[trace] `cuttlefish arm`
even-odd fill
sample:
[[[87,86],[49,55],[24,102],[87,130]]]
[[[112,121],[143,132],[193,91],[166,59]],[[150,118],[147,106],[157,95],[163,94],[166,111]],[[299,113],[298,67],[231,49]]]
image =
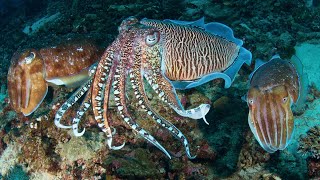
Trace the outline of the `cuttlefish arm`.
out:
[[[251,130],[253,132],[254,136],[264,150],[270,153],[272,153],[276,151],[285,149],[290,142],[294,129],[294,117],[291,109],[292,105],[297,103],[299,98],[301,98],[301,94],[303,94],[301,86],[304,86],[303,80],[299,73],[298,67],[288,61],[283,60],[278,57],[274,57],[268,62],[263,64],[259,61],[250,79],[250,88],[247,94],[246,98],[249,108],[248,122]]]
[[[43,62],[37,51],[33,50],[27,50],[20,54],[15,54],[12,59],[11,65],[9,69],[8,76],[8,88],[10,103],[16,112],[20,112],[27,116],[34,112],[38,107],[41,103],[46,95],[48,90],[48,86],[43,76],[43,72],[44,68]]]

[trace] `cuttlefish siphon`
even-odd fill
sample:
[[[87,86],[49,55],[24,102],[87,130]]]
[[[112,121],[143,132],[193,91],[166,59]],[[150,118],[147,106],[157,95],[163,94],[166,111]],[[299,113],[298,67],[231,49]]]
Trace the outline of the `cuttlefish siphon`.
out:
[[[254,136],[264,150],[270,153],[272,153],[276,151],[285,149],[291,140],[294,128],[294,117],[291,108],[293,104],[299,106],[299,104],[303,103],[304,95],[306,91],[304,78],[302,78],[302,66],[299,60],[293,60],[289,61],[281,59],[278,55],[272,57],[272,59],[265,63],[257,60],[254,72],[250,76],[250,87],[246,96],[246,100],[249,107],[248,123]]]

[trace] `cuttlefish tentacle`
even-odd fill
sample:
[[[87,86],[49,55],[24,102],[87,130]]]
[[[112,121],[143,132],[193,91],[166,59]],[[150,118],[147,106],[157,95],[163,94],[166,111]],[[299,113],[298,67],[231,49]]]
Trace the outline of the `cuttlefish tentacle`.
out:
[[[113,63],[115,49],[114,51],[113,47],[115,47],[115,42],[107,49],[103,55],[99,64],[98,65],[95,75],[92,87],[92,94],[94,94],[97,96],[92,96],[92,100],[91,98],[92,103],[93,111],[95,119],[98,123],[98,125],[107,136],[107,144],[110,149],[114,149],[115,150],[120,149],[125,145],[123,144],[119,146],[112,146],[112,133],[107,120],[107,107],[109,106],[105,105],[108,103],[109,96],[110,86],[111,85],[107,84],[112,82],[114,68],[117,64]],[[107,78],[107,72],[111,73],[110,74]]]
[[[72,123],[72,127],[74,135],[78,137],[83,135],[85,131],[85,128],[79,133],[78,129],[79,123],[81,119],[84,114],[91,106],[91,91],[88,91],[77,112],[76,116],[73,118]],[[90,80],[90,84],[83,87],[81,88],[89,89],[91,85],[92,81],[93,80]]]
[[[91,85],[92,79],[90,79],[74,92],[71,97],[59,108],[55,116],[54,122],[57,127],[62,128],[69,129],[67,128],[72,128],[72,125],[68,126],[64,125],[60,123],[61,119],[66,111],[80,99],[88,90]]]
[[[95,64],[90,67],[88,73],[89,71],[89,76],[90,78],[87,83],[84,84],[79,88],[82,89],[80,92],[87,92],[79,108],[75,117],[73,118],[72,123],[72,128],[74,135],[78,137],[83,135],[85,131],[85,127],[79,134],[78,128],[80,121],[85,112],[91,107],[91,87],[93,76],[96,70],[97,64],[96,62]]]
[[[197,156],[191,156],[188,140],[187,139],[180,130],[173,125],[173,124],[166,120],[151,108],[151,105],[145,92],[145,88],[143,78],[143,71],[141,65],[141,56],[142,58],[141,51],[141,47],[137,46],[139,47],[135,48],[134,63],[133,71],[131,72],[130,73],[130,82],[131,82],[134,93],[140,107],[145,110],[150,117],[163,127],[167,129],[170,133],[182,142],[185,148],[188,158],[193,159]]]
[[[114,79],[117,83],[113,85],[115,98],[115,102],[117,106],[117,109],[121,117],[130,127],[132,129],[138,133],[145,139],[151,143],[159,149],[164,153],[170,158],[171,158],[170,154],[167,151],[156,139],[145,130],[138,125],[133,119],[128,110],[126,104],[125,88],[127,75],[127,70],[124,66],[123,61],[117,68],[114,78]]]
[[[150,48],[146,54],[148,61],[144,62],[147,66],[143,68],[144,76],[155,92],[157,93],[161,100],[170,105],[178,114],[182,116],[187,117],[194,119],[198,119],[203,118],[206,124],[210,124],[205,120],[205,115],[209,112],[210,108],[210,104],[202,104],[196,108],[185,110],[180,101],[177,95],[174,87],[171,83],[169,79],[162,73],[161,68],[160,59],[161,59],[159,51],[158,52],[159,47],[155,46],[155,47]]]
[[[104,91],[104,100],[103,107],[104,111],[103,115],[104,123],[104,127],[101,131],[106,132],[107,136],[107,143],[110,149],[117,150],[122,148],[125,144],[125,142],[123,142],[123,144],[119,146],[112,146],[112,142],[113,140],[112,138],[116,131],[116,128],[112,133],[108,122],[108,118],[107,114],[108,110],[109,103],[108,105],[110,95],[109,97],[111,86],[112,84],[116,84],[118,82],[114,81],[113,82],[116,66],[118,65],[118,61],[114,61],[113,65],[111,66],[111,70],[108,76],[106,84]]]
[[[54,122],[57,127],[62,128],[72,128],[76,127],[74,125],[70,126],[67,126],[60,123],[61,119],[66,111],[73,105],[88,91],[90,91],[91,84],[92,82],[94,72],[95,74],[96,66],[97,66],[96,63],[89,67],[88,72],[89,80],[88,80],[75,91],[72,95],[58,110],[55,116]],[[78,135],[78,131],[76,129],[76,131],[74,130],[76,136]],[[81,117],[80,115],[80,117],[78,121],[80,121]],[[85,96],[88,97],[88,95]]]
[[[156,72],[150,77],[149,75],[145,74],[144,76],[147,80],[154,90],[158,95],[162,101],[166,103],[171,107],[180,115],[184,117],[186,117],[194,119],[200,119],[202,118],[206,124],[209,124],[206,119],[205,116],[209,111],[210,109],[210,105],[208,104],[202,104],[196,108],[185,110],[180,101],[176,93],[175,89],[172,85],[169,80],[162,76],[160,72]]]

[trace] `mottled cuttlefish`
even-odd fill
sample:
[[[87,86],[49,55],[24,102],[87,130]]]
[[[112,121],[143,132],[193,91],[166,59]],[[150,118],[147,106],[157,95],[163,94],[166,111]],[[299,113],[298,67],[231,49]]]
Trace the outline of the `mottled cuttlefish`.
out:
[[[301,62],[298,60],[292,60],[290,61],[281,59],[278,55],[272,57],[272,59],[265,63],[258,60],[254,71],[250,76],[250,87],[246,96],[246,100],[249,107],[248,121],[250,128],[254,135],[254,136],[263,149],[270,153],[272,153],[278,150],[282,150],[286,148],[291,140],[294,128],[294,119],[291,107],[294,104],[298,106],[303,104],[306,84],[303,75]]]

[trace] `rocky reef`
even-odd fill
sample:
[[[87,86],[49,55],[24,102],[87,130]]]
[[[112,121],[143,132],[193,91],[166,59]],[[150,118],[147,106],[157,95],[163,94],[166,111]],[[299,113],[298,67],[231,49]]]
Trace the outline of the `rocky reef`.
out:
[[[114,144],[119,145],[126,141],[125,147],[116,151],[107,149],[105,134],[98,128],[91,111],[86,112],[80,126],[87,129],[83,137],[74,137],[72,132],[57,128],[53,122],[56,111],[75,90],[62,87],[52,87],[40,107],[30,116],[26,117],[16,114],[10,106],[7,93],[7,73],[11,58],[15,51],[27,48],[41,48],[64,42],[71,39],[91,39],[102,48],[106,48],[114,39],[117,34],[117,28],[123,19],[133,15],[140,18],[161,19],[195,20],[204,16],[207,22],[215,21],[223,23],[232,28],[236,36],[244,40],[244,46],[253,53],[253,58],[268,59],[276,53],[287,59],[296,54],[296,47],[303,43],[319,44],[320,30],[320,5],[319,1],[283,0],[266,1],[258,0],[189,0],[123,1],[105,0],[39,1],[31,0],[2,11],[0,25],[0,52],[1,56],[0,69],[0,179],[53,179],[297,179],[320,178],[319,145],[320,145],[319,116],[320,93],[317,82],[310,82],[308,94],[304,109],[295,113],[296,123],[294,138],[288,149],[270,154],[264,151],[253,137],[247,122],[248,111],[247,104],[240,99],[247,91],[248,77],[254,66],[243,66],[230,89],[223,89],[223,82],[219,80],[207,83],[194,89],[177,92],[184,106],[188,109],[205,102],[210,103],[212,107],[207,116],[210,126],[202,122],[180,117],[169,107],[164,105],[152,91],[147,92],[152,105],[163,117],[169,120],[184,133],[190,143],[192,153],[197,155],[196,159],[190,160],[186,157],[182,145],[142,113],[134,110],[138,109],[138,102],[131,102],[130,109],[138,122],[156,137],[174,156],[171,160],[166,157],[157,149],[138,136],[120,120],[113,105],[110,109],[109,118],[116,129]],[[63,123],[68,124],[80,105],[76,106],[67,111]],[[134,95],[129,93],[129,97]]]

